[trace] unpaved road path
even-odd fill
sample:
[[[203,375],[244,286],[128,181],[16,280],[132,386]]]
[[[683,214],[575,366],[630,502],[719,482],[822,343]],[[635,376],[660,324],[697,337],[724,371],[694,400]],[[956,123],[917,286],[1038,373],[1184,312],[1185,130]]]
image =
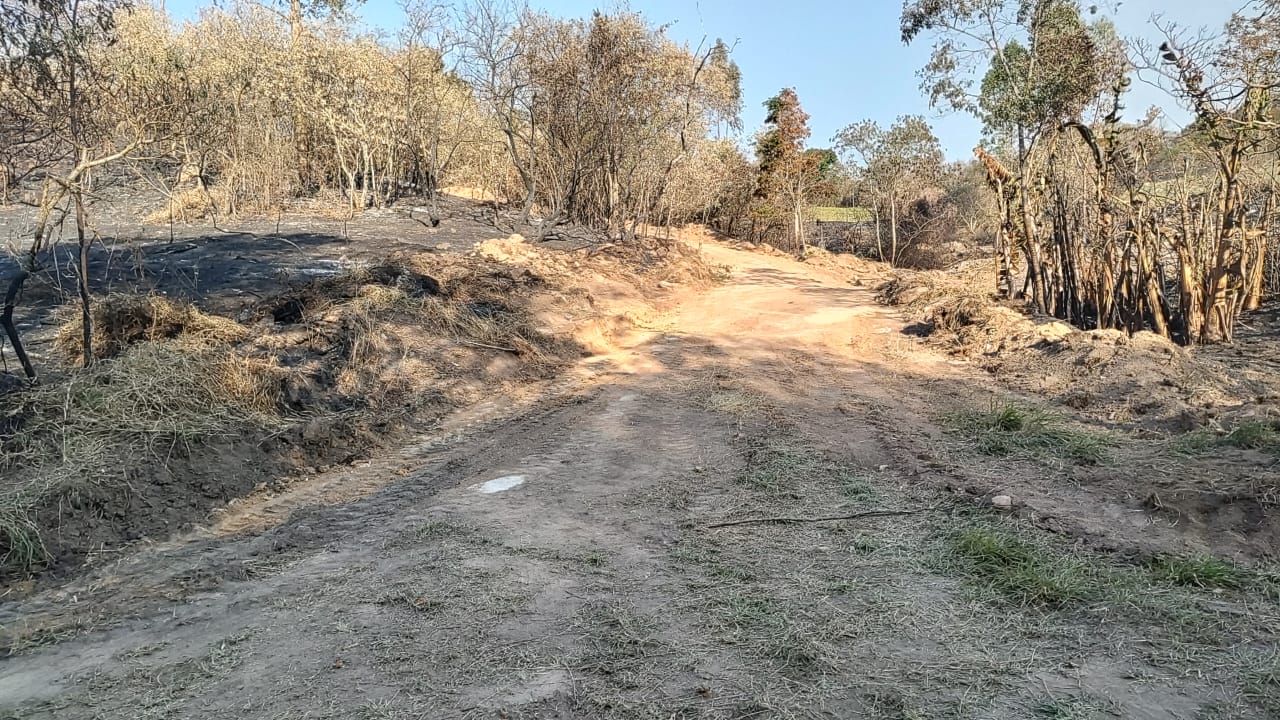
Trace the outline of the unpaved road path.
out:
[[[230,508],[200,533],[99,561],[84,581],[7,607],[0,623],[32,630],[0,667],[0,713],[23,718],[669,718],[1207,717],[1232,699],[1212,682],[1157,663],[1140,630],[1117,629],[1086,613],[1047,614],[981,601],[938,558],[938,540],[957,521],[945,489],[955,465],[936,457],[941,437],[932,411],[982,393],[979,379],[902,339],[903,321],[845,273],[707,244],[708,260],[732,267],[732,281],[679,299],[673,310],[611,354],[591,358],[532,401],[492,401],[453,418],[421,444],[363,467],[316,478],[280,495],[251,498]],[[713,529],[717,521],[770,516],[814,517],[886,508],[920,511],[906,516],[792,525],[751,524]],[[503,491],[483,483],[514,476],[523,482]]]

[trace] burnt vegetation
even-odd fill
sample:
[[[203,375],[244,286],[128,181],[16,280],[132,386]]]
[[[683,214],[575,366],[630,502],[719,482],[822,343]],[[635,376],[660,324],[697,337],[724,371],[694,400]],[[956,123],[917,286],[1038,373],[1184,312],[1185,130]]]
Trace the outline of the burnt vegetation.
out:
[[[911,3],[902,14],[903,41],[935,39],[933,58],[923,71],[924,85],[935,104],[973,113],[985,123],[991,141],[974,150],[997,202],[995,248],[1000,270],[999,293],[1024,300],[1034,309],[1087,329],[1149,330],[1183,344],[1229,342],[1243,312],[1256,309],[1276,290],[1273,243],[1276,219],[1277,96],[1279,72],[1276,43],[1280,9],[1274,2],[1252,3],[1234,16],[1219,35],[1201,37],[1159,17],[1151,23],[1155,42],[1121,41],[1109,19],[1089,16],[1076,2],[1047,1],[1012,3]],[[1174,133],[1159,129],[1157,111],[1140,118],[1127,115],[1123,99],[1135,78],[1166,88],[1173,103],[1190,113],[1190,124]]]

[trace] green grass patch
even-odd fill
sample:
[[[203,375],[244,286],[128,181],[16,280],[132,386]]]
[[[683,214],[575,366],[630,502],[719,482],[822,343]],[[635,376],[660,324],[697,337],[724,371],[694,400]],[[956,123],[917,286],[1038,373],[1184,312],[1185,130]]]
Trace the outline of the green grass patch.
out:
[[[947,539],[947,557],[964,567],[967,573],[1000,594],[1024,605],[1062,606],[1094,599],[1100,596],[1106,579],[1096,564],[1042,542],[1032,541],[1011,530],[983,524],[960,528]]]
[[[1222,558],[1206,555],[1184,557],[1172,556],[1160,556],[1151,561],[1148,566],[1154,579],[1174,584],[1199,588],[1215,588],[1240,589],[1264,583],[1267,579],[1255,571]]]
[[[748,591],[734,591],[725,594],[718,599],[721,611],[721,618],[725,626],[738,630],[779,629],[788,624],[783,606],[772,598]]]
[[[719,546],[706,542],[685,540],[679,543],[672,552],[672,557],[679,562],[700,569],[707,579],[715,583],[724,582],[744,583],[756,581],[755,573],[749,568],[741,566],[725,555]]]
[[[857,207],[811,206],[808,211],[815,220],[826,222],[869,222],[874,218],[869,208]]]
[[[1208,555],[1185,556],[1163,555],[1140,564],[1068,545],[1012,520],[984,516],[959,527],[943,537],[937,570],[970,579],[979,587],[1020,605],[1059,608],[1095,604],[1111,612],[1130,613],[1146,622],[1156,623],[1190,642],[1210,642],[1217,624],[1204,601],[1239,600],[1280,604],[1280,578],[1267,567],[1251,567]]]
[[[950,433],[971,440],[981,454],[1002,457],[1025,457],[1037,459],[1055,459],[1087,464],[1099,464],[1108,459],[1112,441],[1106,434],[1076,428],[1062,415],[1014,401],[994,401],[987,410],[958,413],[947,419]]]
[[[843,495],[850,504],[864,504],[874,499],[877,495],[874,487],[867,477],[860,474],[850,473],[843,473],[838,476],[840,481],[840,488]]]
[[[1211,430],[1199,430],[1184,434],[1174,441],[1175,448],[1179,453],[1191,455],[1203,453],[1218,448],[1234,448],[1246,450],[1256,450],[1280,454],[1280,426],[1274,421],[1264,421],[1251,420],[1241,422],[1227,432],[1218,432]]]

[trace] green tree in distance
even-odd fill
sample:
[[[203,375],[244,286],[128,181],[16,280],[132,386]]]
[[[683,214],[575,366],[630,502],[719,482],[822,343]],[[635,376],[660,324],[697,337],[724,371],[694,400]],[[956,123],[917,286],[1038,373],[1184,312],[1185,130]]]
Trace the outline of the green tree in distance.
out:
[[[897,264],[903,249],[899,235],[899,209],[925,188],[936,183],[942,171],[944,159],[939,142],[926,120],[919,116],[903,116],[887,129],[870,120],[849,125],[839,132],[833,140],[846,162],[874,198],[873,209],[879,254],[882,261]],[[888,213],[890,241],[888,254],[885,249],[881,231],[883,217]]]

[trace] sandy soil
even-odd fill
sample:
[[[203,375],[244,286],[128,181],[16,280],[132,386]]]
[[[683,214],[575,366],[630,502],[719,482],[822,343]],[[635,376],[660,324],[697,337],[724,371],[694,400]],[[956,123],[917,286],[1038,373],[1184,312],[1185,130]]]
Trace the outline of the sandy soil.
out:
[[[1152,507],[1140,497],[1082,485],[1072,468],[1013,458],[978,460],[946,430],[946,412],[984,406],[1003,391],[989,375],[919,344],[898,311],[876,304],[871,279],[836,261],[808,264],[695,238],[709,262],[728,268],[731,279],[705,292],[665,286],[672,310],[610,340],[612,348],[518,397],[494,398],[446,418],[435,431],[397,453],[234,504],[196,532],[125,553],[64,586],[0,606],[12,653],[0,663],[0,713],[23,718],[945,718],[1262,718],[1279,708],[1273,638],[1274,609],[1228,593],[1191,599],[1199,613],[1184,632],[1141,610],[1182,590],[1154,590],[1122,602],[1055,608],[1030,607],[996,599],[948,560],[944,538],[974,521],[1051,529],[1092,546],[1189,551],[1250,547],[1247,531],[1213,534]],[[913,514],[781,525],[717,523],[775,516],[810,518],[875,510]],[[980,507],[996,491],[1014,496],[1013,510],[1003,515]],[[494,493],[486,483],[514,477],[519,484]]]

